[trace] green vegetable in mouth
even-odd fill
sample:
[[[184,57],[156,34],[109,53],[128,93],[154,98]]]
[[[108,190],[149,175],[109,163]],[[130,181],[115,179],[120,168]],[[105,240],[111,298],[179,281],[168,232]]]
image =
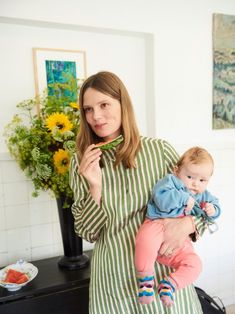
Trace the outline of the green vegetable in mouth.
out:
[[[118,137],[112,140],[104,142],[100,142],[95,145],[97,147],[95,148],[100,148],[102,150],[107,150],[112,148],[116,146],[122,142],[123,141],[123,137],[124,136],[120,135]]]

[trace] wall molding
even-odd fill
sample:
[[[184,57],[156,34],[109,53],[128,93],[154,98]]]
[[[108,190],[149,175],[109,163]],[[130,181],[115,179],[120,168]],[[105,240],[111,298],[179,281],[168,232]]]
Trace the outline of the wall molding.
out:
[[[0,23],[11,24],[15,24],[29,26],[38,27],[51,28],[62,29],[78,31],[85,32],[99,33],[115,35],[128,36],[132,37],[153,38],[153,34],[151,33],[134,31],[115,29],[98,27],[83,25],[74,24],[62,23],[47,21],[37,20],[25,19],[8,17],[0,16]]]

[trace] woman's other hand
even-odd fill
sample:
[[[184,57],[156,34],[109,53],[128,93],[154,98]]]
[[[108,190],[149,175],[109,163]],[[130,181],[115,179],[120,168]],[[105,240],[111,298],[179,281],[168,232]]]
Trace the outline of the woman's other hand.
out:
[[[182,248],[186,239],[188,239],[189,235],[195,231],[195,227],[194,225],[193,218],[190,216],[186,216],[182,218],[164,218],[165,222],[164,241],[161,246],[159,252],[160,255],[171,256],[176,254],[178,250]]]

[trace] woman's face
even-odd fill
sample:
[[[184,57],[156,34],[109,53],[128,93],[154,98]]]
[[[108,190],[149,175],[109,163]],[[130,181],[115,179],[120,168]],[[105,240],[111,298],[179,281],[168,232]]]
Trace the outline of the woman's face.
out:
[[[120,135],[121,129],[121,106],[119,101],[115,99],[92,88],[88,88],[85,92],[83,96],[83,107],[85,114],[86,119],[91,128],[95,133],[98,136],[104,139],[105,141],[113,139]]]

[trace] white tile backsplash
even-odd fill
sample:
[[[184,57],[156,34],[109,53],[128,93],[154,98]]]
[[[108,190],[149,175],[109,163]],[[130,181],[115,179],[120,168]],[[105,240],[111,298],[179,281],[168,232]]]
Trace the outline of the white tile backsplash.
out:
[[[30,217],[30,225],[47,224],[52,222],[53,221],[52,210],[51,202],[50,201],[46,201],[44,202],[39,203],[37,202],[33,202],[29,203]]]
[[[4,267],[5,266],[10,264],[8,256],[8,252],[1,253],[0,251],[0,268]]]
[[[9,160],[4,160],[6,161],[1,161],[2,166],[1,169],[3,180],[4,183],[15,182],[19,182],[26,181],[28,180],[26,176],[22,170],[19,167],[16,162]]]
[[[0,162],[0,185],[2,185],[3,181],[2,167],[3,166]]]
[[[3,253],[8,251],[7,240],[6,236],[6,232],[3,230],[4,231],[0,231],[0,253]]]
[[[49,258],[54,256],[54,249],[53,245],[44,245],[44,246],[32,248],[32,260],[39,260],[45,258]]]
[[[61,231],[59,221],[58,223],[54,223],[52,224],[53,228],[53,241],[56,245],[56,243],[61,243],[62,241]]]
[[[64,254],[63,247],[62,243],[58,243],[59,244],[55,244],[53,247],[53,255],[56,256],[62,256]]]
[[[10,265],[11,263],[15,263],[19,260],[22,259],[28,262],[29,261],[31,261],[31,250],[29,249],[19,249],[21,250],[16,250],[9,252],[8,257]]]
[[[5,206],[17,205],[22,204],[28,204],[29,200],[28,193],[28,188],[24,181],[22,182],[18,181],[20,182],[17,182],[3,183],[4,203]]]
[[[4,204],[4,197],[3,188],[3,184],[4,183],[0,182],[0,206],[1,208]]]
[[[52,198],[51,194],[50,192],[42,191],[41,191],[37,197],[33,197],[32,194],[34,192],[34,188],[32,182],[30,181],[27,182],[28,191],[29,203],[41,204],[43,202],[50,202]]]
[[[29,227],[30,225],[30,215],[28,202],[24,204],[11,206],[7,206],[5,207],[6,213],[5,212],[6,222],[6,229],[15,229],[23,227]]]
[[[0,205],[0,231],[5,229],[6,228],[5,217],[5,211],[4,207]]]
[[[11,252],[22,250],[29,250],[31,246],[30,233],[30,227],[27,227],[25,228],[11,229],[6,231],[7,239],[8,251]]]
[[[55,201],[53,202],[52,203],[52,221],[55,222],[59,222],[59,215],[57,206]]]
[[[42,224],[40,225],[32,226],[30,227],[31,239],[31,246],[32,248],[36,248],[41,246],[45,246],[52,245],[53,243],[53,229],[51,224]]]

